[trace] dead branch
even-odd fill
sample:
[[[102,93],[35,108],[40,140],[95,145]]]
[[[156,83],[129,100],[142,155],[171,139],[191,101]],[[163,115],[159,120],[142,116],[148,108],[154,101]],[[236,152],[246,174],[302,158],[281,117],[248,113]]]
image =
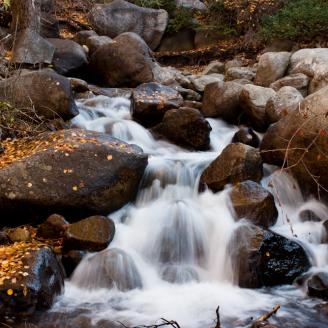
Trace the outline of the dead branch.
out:
[[[213,328],[221,328],[220,318],[219,309],[219,305],[216,310],[216,326]]]
[[[255,322],[259,322],[268,320],[272,315],[276,314],[279,309],[280,309],[280,305],[275,305],[273,309],[270,311],[261,316],[255,320]]]
[[[161,319],[163,322],[159,324],[147,325],[140,325],[131,327],[127,326],[121,322],[117,322],[120,324],[125,328],[155,328],[167,326],[170,326],[174,328],[181,328],[179,324],[175,321],[172,320],[170,321],[166,319],[162,318]]]

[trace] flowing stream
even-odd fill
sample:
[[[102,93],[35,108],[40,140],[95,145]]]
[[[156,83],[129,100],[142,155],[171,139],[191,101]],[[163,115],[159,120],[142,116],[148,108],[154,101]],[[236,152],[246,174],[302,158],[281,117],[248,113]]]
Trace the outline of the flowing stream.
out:
[[[215,326],[215,310],[219,304],[223,327],[247,327],[251,317],[256,317],[271,309],[277,303],[282,307],[275,319],[284,327],[328,327],[326,322],[317,317],[314,307],[319,301],[307,297],[303,289],[290,286],[253,290],[239,288],[234,282],[233,268],[226,250],[233,231],[246,221],[235,222],[229,204],[228,189],[215,194],[209,191],[198,194],[198,181],[203,170],[230,142],[237,128],[229,125],[220,120],[208,119],[211,126],[211,150],[206,152],[190,152],[164,141],[155,140],[148,130],[130,119],[130,100],[123,98],[111,98],[99,96],[92,99],[78,101],[80,115],[73,120],[74,125],[87,129],[108,133],[129,143],[138,144],[149,156],[149,164],[144,175],[136,201],[109,215],[116,222],[116,235],[108,250],[101,256],[89,255],[85,257],[65,286],[65,293],[54,306],[55,311],[72,311],[76,309],[91,309],[93,323],[103,319],[122,322],[127,326],[159,323],[161,318],[177,321],[182,328],[209,328]],[[316,201],[303,199],[299,188],[293,179],[275,168],[265,166],[265,175],[261,184],[280,198],[276,199],[280,217],[272,230],[291,238],[297,238],[307,251],[313,265],[312,270],[328,270],[328,246],[324,243],[325,233],[321,222],[301,222],[299,215],[301,210],[310,209],[323,221],[328,215],[327,207]],[[112,262],[117,282],[109,288],[102,277]]]

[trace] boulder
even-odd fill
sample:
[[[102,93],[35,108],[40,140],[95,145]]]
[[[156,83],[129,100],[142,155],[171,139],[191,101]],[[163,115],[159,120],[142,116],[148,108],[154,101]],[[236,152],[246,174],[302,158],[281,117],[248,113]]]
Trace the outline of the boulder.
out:
[[[328,300],[328,273],[326,272],[320,272],[313,274],[307,282],[307,291],[309,296],[319,298],[326,300]]]
[[[192,29],[184,29],[182,30],[177,32],[173,34],[168,34],[163,36],[162,40],[159,47],[157,51],[161,52],[165,52],[186,51],[193,50],[195,47],[194,43],[195,31]]]
[[[85,52],[83,48],[77,43],[71,40],[66,39],[57,39],[51,38],[46,40],[55,47],[55,51],[52,63],[55,69],[59,74],[64,75],[72,76],[76,75],[80,75],[86,67],[88,63],[87,57]]]
[[[154,60],[151,55],[150,50],[146,43],[135,33],[123,33],[114,39],[115,42],[103,45],[96,52],[92,54],[90,61],[90,71],[105,84],[112,87],[135,87],[140,84],[154,81],[154,76],[153,69],[155,65]]]
[[[38,226],[37,231],[37,236],[42,238],[49,239],[58,239],[63,237],[66,228],[69,224],[65,219],[63,216],[56,214],[51,214],[43,223]]]
[[[252,225],[243,225],[236,229],[229,243],[228,249],[231,256],[234,269],[234,280],[238,283],[240,287],[249,288],[259,288],[265,286],[273,286],[287,284],[292,284],[296,278],[300,276],[310,268],[310,263],[307,254],[300,244],[275,233]]]
[[[199,281],[199,276],[197,272],[192,266],[182,265],[181,264],[177,265],[172,264],[170,265],[166,265],[161,272],[162,279],[171,283],[181,284],[188,283],[194,281]]]
[[[105,134],[95,132],[74,129],[42,134],[32,140],[17,140],[5,142],[5,151],[0,157],[0,210],[3,215],[1,225],[21,223],[19,221],[37,220],[53,213],[59,213],[70,219],[75,219],[82,216],[100,214],[106,215],[133,200],[147,163],[147,157],[139,147],[127,144]]]
[[[288,86],[296,88],[305,98],[308,94],[308,87],[310,80],[310,78],[306,75],[302,73],[297,73],[287,76],[286,76],[272,83],[269,87],[276,91],[277,91],[283,87]]]
[[[241,67],[243,66],[243,64],[242,60],[236,57],[236,58],[233,59],[226,62],[225,65],[225,72],[227,72],[230,68]]]
[[[260,57],[255,79],[255,84],[265,87],[269,87],[271,83],[272,83],[284,76],[286,72],[288,67],[291,54],[290,52],[267,52],[260,56]]]
[[[244,85],[240,95],[240,102],[243,109],[247,117],[251,123],[253,128],[260,132],[264,132],[268,125],[265,109],[268,101],[276,95],[276,92],[272,89],[254,85],[248,84]]]
[[[214,74],[212,73],[224,74],[225,66],[226,65],[222,62],[218,61],[212,61],[211,63],[206,66],[202,73],[203,75]]]
[[[225,81],[231,81],[239,79],[246,79],[251,81],[254,79],[256,72],[253,68],[247,67],[232,67],[228,69],[227,69],[225,73]]]
[[[94,5],[89,15],[90,22],[96,32],[100,35],[105,35],[114,38],[123,33],[128,32],[134,32],[144,39],[145,41],[151,49],[155,49],[160,43],[168,22],[168,14],[165,10],[159,9],[161,10],[140,7],[123,0],[115,0],[110,3],[101,5],[101,4]]]
[[[18,108],[29,108],[33,106],[37,114],[48,119],[61,118],[65,120],[71,119],[78,114],[78,110],[74,101],[70,83],[69,80],[49,69],[45,69],[38,71],[29,71],[20,75],[9,78],[0,82],[0,99],[11,103]]]
[[[250,146],[256,148],[258,148],[260,144],[260,140],[256,133],[250,128],[246,127],[243,127],[239,129],[234,135],[231,142],[234,143],[242,143]]]
[[[182,72],[175,68],[170,66],[163,67],[159,65],[159,64],[155,62],[153,68],[154,81],[161,84],[174,87],[177,88],[182,87],[187,88],[191,88],[191,82],[189,78],[190,77],[185,76]]]
[[[301,93],[296,89],[287,85],[286,87],[283,87],[277,91],[276,95],[267,102],[266,109],[266,113],[267,119],[269,123],[274,123],[278,121],[283,117],[289,114],[290,112],[297,111],[302,100],[304,99]]]
[[[178,109],[173,109],[166,112],[162,122],[155,126],[151,131],[158,137],[163,137],[181,146],[197,150],[204,150],[209,149],[210,143],[210,135],[211,127],[198,110],[193,108],[186,108],[182,107]]]
[[[230,193],[230,197],[232,205],[235,215],[238,220],[243,218],[248,220],[252,223],[256,225],[260,226],[264,228],[268,228],[276,223],[278,215],[278,212],[275,205],[274,198],[272,194],[257,183],[253,181],[245,181],[238,184],[233,187]]]
[[[72,283],[80,287],[89,289],[104,288],[113,288],[115,287],[123,291],[130,290],[138,288],[142,288],[142,282],[141,277],[133,259],[129,254],[122,250],[117,248],[110,248],[84,259],[75,271],[72,277]]]
[[[217,82],[221,82],[224,80],[224,76],[221,74],[214,73],[212,74],[197,76],[190,77],[192,88],[193,89],[198,92],[203,92],[206,86],[212,83]]]
[[[261,144],[261,151],[264,162],[271,164],[280,166],[284,165],[291,168],[291,172],[302,187],[304,194],[312,193],[318,196],[318,186],[323,191],[328,188],[328,177],[326,170],[328,163],[328,159],[324,154],[328,154],[328,143],[327,132],[328,120],[327,116],[328,108],[328,87],[326,87],[307,97],[301,102],[299,110],[291,113],[270,127],[264,137]],[[322,198],[328,197],[327,193],[322,192]],[[285,152],[288,146],[287,158]]]
[[[200,185],[207,185],[212,191],[217,192],[223,189],[226,184],[235,184],[247,180],[251,180],[257,182],[261,180],[263,173],[262,162],[260,154],[258,150],[245,144],[235,143],[227,146],[222,152],[204,171],[201,176]]]
[[[132,114],[133,118],[137,120],[146,126],[153,126],[158,123],[163,119],[165,112],[171,109],[179,108],[183,103],[183,99],[179,92],[172,88],[167,86],[162,85],[158,83],[152,82],[154,83],[146,83],[139,86],[133,91],[132,96]]]
[[[243,86],[240,84],[233,82],[216,82],[210,84],[205,87],[203,99],[202,112],[205,117],[218,117],[223,119],[228,122],[233,123],[238,123],[242,110],[240,104],[240,96]]]
[[[10,240],[11,242],[16,243],[23,242],[27,242],[31,241],[31,232],[29,228],[30,227],[19,227],[11,229],[6,229],[5,232],[7,236]]]
[[[88,44],[86,43],[89,37],[99,36],[98,35],[94,30],[83,30],[78,32],[77,32],[73,38],[73,40],[82,46]]]
[[[113,41],[112,39],[106,36],[101,36],[95,35],[97,36],[92,36],[87,39],[86,41],[86,45],[89,50],[89,55],[92,56],[92,54],[96,52],[101,46],[112,43]]]
[[[18,316],[22,317],[31,315],[37,311],[47,309],[51,306],[56,296],[62,292],[64,284],[64,273],[61,265],[56,256],[50,248],[30,243],[21,243],[8,246],[0,247],[0,256],[1,260],[0,265],[0,314],[1,318],[8,316]]]
[[[197,101],[185,100],[184,101],[182,107],[194,108],[200,110],[201,110],[202,106],[202,103]]]
[[[73,273],[86,254],[86,252],[82,251],[75,250],[71,250],[62,254],[61,261],[63,265],[66,275],[67,278],[70,278]]]
[[[19,32],[16,37],[15,42],[13,49],[13,55],[12,62],[18,64],[29,64],[33,65],[40,64],[51,64],[52,62],[55,50],[54,46],[46,40],[40,36],[37,32],[32,29],[24,29]]]
[[[315,211],[309,210],[303,210],[299,213],[299,217],[302,223],[303,222],[321,222],[322,220],[323,219],[314,212]],[[328,217],[328,212],[327,215]]]
[[[115,226],[113,221],[109,218],[97,215],[99,216],[93,216],[69,225],[65,230],[63,246],[65,250],[80,250],[93,252],[102,250],[106,248],[114,238],[115,230]]]

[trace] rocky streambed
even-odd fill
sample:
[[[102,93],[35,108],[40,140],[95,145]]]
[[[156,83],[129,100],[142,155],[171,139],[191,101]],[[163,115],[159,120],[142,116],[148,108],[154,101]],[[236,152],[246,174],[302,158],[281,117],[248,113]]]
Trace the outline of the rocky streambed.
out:
[[[0,99],[1,111],[9,124],[3,125],[0,158],[0,322],[17,327],[28,324],[38,327],[130,327],[160,324],[160,318],[177,321],[181,327],[195,328],[215,326],[215,310],[219,305],[222,327],[244,327],[260,325],[268,327],[326,327],[328,290],[327,132],[328,114],[327,95],[328,49],[264,52],[252,66],[238,58],[225,62],[213,61],[198,75],[162,66],[154,59],[152,51],[160,42],[167,17],[163,11],[140,9],[138,22],[145,27],[131,31],[123,23],[113,32],[112,20],[100,20],[124,9],[131,13],[138,9],[122,0],[112,4],[95,6],[90,15],[95,31],[81,31],[71,40],[52,38],[38,40],[45,48],[36,57],[44,64],[41,53],[51,57],[52,68],[35,69],[27,64],[35,64],[35,44],[26,43],[37,31],[21,30],[13,60],[27,66],[0,79]],[[281,309],[267,322],[258,323],[255,319],[279,303]],[[26,124],[33,136],[21,138]],[[32,57],[20,57],[20,50],[29,51]],[[147,17],[157,24],[148,27]]]

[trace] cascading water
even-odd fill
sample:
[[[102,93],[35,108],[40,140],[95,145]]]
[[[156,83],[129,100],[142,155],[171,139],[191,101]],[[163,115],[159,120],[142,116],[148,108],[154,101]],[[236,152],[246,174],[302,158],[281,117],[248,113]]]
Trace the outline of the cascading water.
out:
[[[231,213],[226,190],[216,194],[209,191],[198,194],[198,181],[203,170],[230,142],[237,129],[218,120],[208,119],[212,127],[210,152],[190,152],[166,142],[155,140],[149,131],[130,119],[130,101],[124,98],[99,97],[79,102],[80,114],[72,123],[83,128],[108,133],[127,142],[139,145],[149,156],[149,164],[142,181],[136,202],[110,215],[116,222],[116,235],[109,249],[95,255],[90,254],[80,263],[71,280],[66,283],[66,292],[53,308],[57,311],[66,311],[87,307],[91,309],[94,322],[103,319],[123,322],[127,326],[156,323],[160,318],[175,319],[181,327],[196,328],[212,327],[215,319],[215,310],[219,304],[223,327],[246,327],[251,316],[256,316],[279,303],[282,307],[277,316],[289,327],[287,322],[298,320],[303,323],[313,323],[315,301],[305,297],[304,291],[291,286],[257,290],[243,289],[233,284],[233,269],[227,250],[232,234],[243,222],[235,222]],[[266,167],[267,174],[261,183],[278,196],[276,200],[279,208],[279,218],[272,230],[301,242],[311,256],[314,266],[312,270],[328,270],[328,245],[322,243],[325,237],[322,224],[318,222],[302,222],[299,214],[303,210],[312,210],[321,221],[327,218],[327,207],[316,201],[305,202],[295,181],[286,174]],[[327,327],[326,323],[316,320],[314,327]]]

